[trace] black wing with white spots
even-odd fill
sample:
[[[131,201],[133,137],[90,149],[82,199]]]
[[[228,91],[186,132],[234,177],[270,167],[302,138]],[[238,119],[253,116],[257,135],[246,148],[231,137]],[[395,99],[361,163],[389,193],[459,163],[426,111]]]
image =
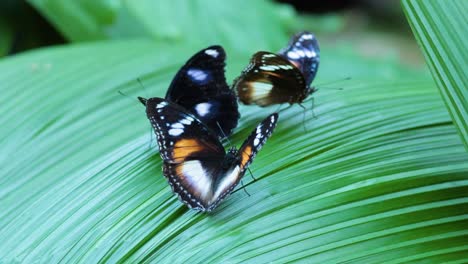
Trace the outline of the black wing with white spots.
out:
[[[208,207],[208,211],[212,210],[227,196],[231,193],[235,186],[237,186],[244,175],[248,167],[256,155],[271,135],[276,126],[279,114],[275,113],[266,118],[253,130],[248,138],[244,142],[239,150],[231,149],[227,154],[225,160],[225,164],[235,164],[231,166],[226,166],[231,169],[225,170],[222,174],[218,174],[215,180],[215,189],[213,203]]]
[[[274,104],[289,103],[300,103],[307,95],[307,91],[304,78],[298,68],[289,61],[281,56],[270,52],[257,52],[252,57],[249,64],[235,81],[233,86],[237,91],[239,99],[245,104],[256,104],[260,106],[266,106]]]
[[[278,114],[274,113],[269,116],[262,121],[249,136],[244,142],[240,148],[239,153],[241,161],[241,171],[243,174],[248,167],[258,152],[262,147],[266,141],[271,135],[276,126],[278,119]]]
[[[174,192],[178,195],[179,199],[191,208],[204,211],[209,207],[213,194],[213,185],[214,187],[213,175],[216,175],[220,169],[226,154],[224,148],[219,141],[216,135],[210,130],[193,115],[180,106],[161,98],[151,98],[145,101],[142,97],[140,100],[146,102],[146,110],[148,118],[156,134],[161,156],[163,160],[163,172]]]
[[[318,70],[320,58],[320,51],[318,42],[314,35],[308,32],[301,32],[292,37],[291,40],[286,48],[283,49],[278,53],[287,59],[291,62],[303,73],[305,81],[307,86],[310,86],[312,82],[315,77]]]
[[[147,100],[141,98],[140,101],[145,100],[147,116],[156,134],[161,156],[165,162],[172,163],[178,163],[186,159],[197,158],[214,159],[223,160],[225,153],[224,148],[216,136],[201,122],[197,118],[182,107],[161,98],[154,97]]]
[[[163,163],[163,172],[174,192],[179,198],[183,202],[189,207],[196,210],[209,212],[213,210],[233,189],[239,182],[248,166],[257,152],[271,133],[277,120],[277,114],[272,115],[263,121],[243,144],[240,151],[233,149],[226,153],[217,136],[196,117],[180,106],[161,98],[153,98],[147,99],[139,98],[142,103],[146,105],[147,116],[155,131]]]
[[[166,99],[180,105],[192,113],[217,134],[220,138],[224,137],[223,132],[227,136],[231,134],[233,130],[237,125],[240,115],[238,111],[238,106],[235,94],[226,83],[224,68],[226,56],[224,49],[220,46],[212,46],[200,51],[190,58],[182,68],[178,72],[174,78],[166,94]]]

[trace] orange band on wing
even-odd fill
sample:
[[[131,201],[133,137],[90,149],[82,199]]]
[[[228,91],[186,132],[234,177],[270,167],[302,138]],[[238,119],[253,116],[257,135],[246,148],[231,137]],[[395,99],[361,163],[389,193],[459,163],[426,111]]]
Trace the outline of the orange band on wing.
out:
[[[195,139],[182,139],[178,141],[175,144],[173,151],[173,157],[174,161],[179,162],[183,162],[187,156],[188,156],[195,152],[199,152],[199,151],[203,150],[203,145],[202,145]]]
[[[252,148],[251,146],[247,146],[242,152],[241,167],[245,167],[245,166],[249,160],[252,154]]]

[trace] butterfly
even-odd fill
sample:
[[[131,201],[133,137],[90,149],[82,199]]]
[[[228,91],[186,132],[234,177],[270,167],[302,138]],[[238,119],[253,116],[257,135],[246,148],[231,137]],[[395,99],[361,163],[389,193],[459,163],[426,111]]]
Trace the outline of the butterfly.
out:
[[[177,73],[173,79],[167,91],[165,98],[170,101],[181,106],[197,117],[200,120],[209,128],[215,132],[218,137],[223,138],[230,135],[237,125],[240,115],[238,111],[237,97],[232,89],[227,85],[224,72],[226,54],[224,50],[221,46],[211,46],[200,51],[193,55]]]
[[[146,99],[140,97],[141,102],[145,100],[147,116],[156,134],[161,156],[163,160],[163,173],[178,198],[190,208],[204,212],[211,212],[227,196],[231,193],[235,186],[239,183],[250,163],[272,133],[278,120],[278,114],[274,113],[263,120],[243,143],[239,149],[231,148],[226,152],[217,135],[193,114],[179,105],[167,100],[157,97]]]
[[[263,107],[275,104],[290,103],[288,104],[300,103],[311,94],[317,90],[310,86],[317,72],[320,58],[320,52],[318,42],[314,35],[308,32],[302,32],[293,36],[288,45],[277,54],[263,51],[255,53],[252,57],[248,65],[234,82],[233,87],[237,92],[240,101],[246,104],[256,104]]]

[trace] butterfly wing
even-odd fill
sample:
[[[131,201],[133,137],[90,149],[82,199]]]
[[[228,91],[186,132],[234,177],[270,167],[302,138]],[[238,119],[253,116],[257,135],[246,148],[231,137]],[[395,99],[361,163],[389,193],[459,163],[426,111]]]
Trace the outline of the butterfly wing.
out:
[[[205,211],[211,203],[213,197],[214,179],[220,168],[226,155],[223,147],[219,141],[216,135],[195,117],[180,106],[161,98],[151,98],[145,101],[147,114],[148,118],[154,129],[156,134],[161,156],[164,162],[163,168],[163,172],[174,192],[178,195],[180,200],[186,204],[191,208],[198,210]],[[144,98],[139,100],[143,102]]]
[[[240,116],[238,109],[237,100],[235,94],[229,87],[226,82],[224,70],[226,55],[224,49],[220,46],[212,46],[198,52],[191,58],[186,63],[178,72],[174,78],[168,90],[165,98],[170,101],[182,106],[193,114],[220,137],[223,137],[223,131],[226,136],[231,134],[237,123]]]
[[[306,88],[304,77],[297,67],[294,66],[291,62],[277,54],[266,52],[257,52],[252,57],[249,64],[235,81],[233,86],[237,91],[240,100],[245,104],[256,104],[262,106],[266,106],[274,104],[301,102],[305,98]]]
[[[240,172],[244,173],[245,171],[253,160],[253,159],[271,135],[276,126],[279,117],[277,113],[273,113],[262,121],[249,136],[244,142],[239,150],[240,162]]]
[[[230,194],[240,181],[244,175],[246,170],[255,156],[270,136],[276,126],[278,118],[278,114],[274,113],[263,120],[247,138],[239,150],[230,150],[227,154],[220,172],[215,175],[217,175],[215,180],[213,197],[212,198],[213,203],[209,206],[208,211],[213,210],[224,198]]]
[[[306,85],[309,86],[315,77],[318,70],[320,58],[320,51],[319,47],[318,42],[314,35],[308,32],[301,32],[292,37],[287,47],[281,50],[279,54],[291,62],[303,73]]]

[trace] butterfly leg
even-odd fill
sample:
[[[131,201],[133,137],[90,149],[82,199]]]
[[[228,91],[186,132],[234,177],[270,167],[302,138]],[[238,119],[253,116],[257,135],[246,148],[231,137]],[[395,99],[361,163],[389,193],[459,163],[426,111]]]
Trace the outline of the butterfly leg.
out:
[[[246,194],[250,197],[251,196],[246,190],[242,180],[241,181],[242,188]]]
[[[253,175],[250,169],[251,168],[247,168],[254,182],[257,180]]]
[[[232,144],[229,139],[224,132],[219,123],[220,122],[216,122],[216,123],[222,134],[224,138],[225,139],[226,139],[228,143],[230,148],[232,148]]]
[[[278,111],[275,112],[277,113],[288,110],[290,108],[294,105],[292,104],[290,104],[290,105]],[[282,105],[281,103],[280,108]]]
[[[311,109],[314,120],[315,119],[317,118],[315,114],[314,108],[315,106],[315,99],[313,96],[311,99],[312,105]]]
[[[306,114],[307,110],[305,106],[301,104],[299,104],[300,107],[304,109],[303,114],[303,118],[302,122],[304,130],[304,132],[307,132],[306,124],[305,120],[306,122]]]
[[[237,188],[231,192],[232,194],[236,193],[236,192],[241,190],[242,189],[243,189],[245,193],[249,196],[251,195],[246,191],[244,184],[242,179],[240,182],[241,183],[241,187],[239,188]]]

